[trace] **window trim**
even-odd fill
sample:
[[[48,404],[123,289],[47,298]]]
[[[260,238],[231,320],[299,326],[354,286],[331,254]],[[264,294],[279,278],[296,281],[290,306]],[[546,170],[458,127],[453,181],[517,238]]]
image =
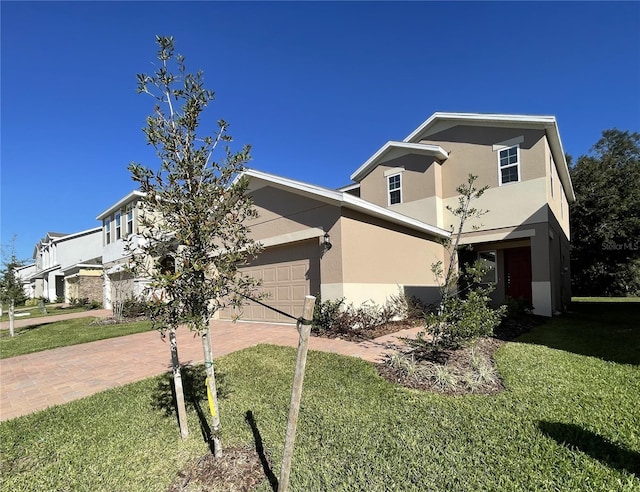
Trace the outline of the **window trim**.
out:
[[[386,177],[387,190],[388,206],[396,205],[402,203],[402,172],[391,174]],[[391,179],[397,176],[398,178],[398,187],[391,190]],[[391,194],[397,191],[399,194],[399,201],[392,204]]]
[[[104,219],[105,239],[105,244],[110,244],[111,242],[111,216],[109,216]]]
[[[516,144],[511,146],[499,149],[497,153],[498,175],[499,186],[507,185],[512,183],[516,183],[521,181],[520,163],[520,145]],[[503,166],[501,164],[501,152],[507,152],[514,148],[516,149],[516,163]],[[515,166],[518,175],[518,179],[514,181],[509,181],[505,183],[502,182],[502,170],[507,169]]]
[[[119,210],[114,214],[115,222],[115,241],[122,239],[122,214],[120,210]]]
[[[126,225],[125,229],[126,237],[130,237],[133,233],[134,227],[134,213],[132,204],[128,204],[125,209]]]

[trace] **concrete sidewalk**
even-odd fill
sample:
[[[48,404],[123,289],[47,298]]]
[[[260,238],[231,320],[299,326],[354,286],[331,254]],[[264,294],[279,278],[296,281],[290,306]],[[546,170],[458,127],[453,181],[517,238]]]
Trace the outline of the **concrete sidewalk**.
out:
[[[163,342],[158,333],[153,331],[61,348],[0,360],[0,421],[7,420],[55,405],[66,403],[114,387],[123,385],[170,371],[170,358],[168,342]],[[263,343],[294,347],[298,344],[298,333],[294,326],[262,323],[217,321],[212,321],[214,357],[219,357],[232,352]],[[373,362],[380,359],[389,351],[398,346],[397,336],[413,337],[421,328],[414,328],[366,342],[354,343],[341,340],[311,337],[310,349],[358,357]],[[188,330],[181,328],[177,333],[180,362],[197,364],[203,361],[201,338],[193,336]]]

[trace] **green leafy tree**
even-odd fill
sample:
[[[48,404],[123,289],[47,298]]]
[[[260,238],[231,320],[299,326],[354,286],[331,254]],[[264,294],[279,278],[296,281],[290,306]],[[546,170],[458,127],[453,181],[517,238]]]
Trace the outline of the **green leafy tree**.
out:
[[[152,298],[151,318],[154,326],[170,336],[174,376],[179,369],[175,331],[179,325],[185,325],[202,338],[208,389],[213,401],[212,410],[211,441],[216,456],[221,456],[220,425],[211,342],[210,320],[217,311],[230,305],[241,305],[243,295],[250,295],[256,287],[256,280],[238,274],[238,267],[258,251],[258,246],[249,236],[245,220],[258,216],[247,193],[247,181],[238,178],[250,156],[250,146],[245,146],[236,153],[229,146],[228,124],[222,120],[217,121],[217,130],[211,135],[201,136],[198,132],[202,113],[214,98],[214,93],[204,87],[203,72],[187,73],[183,56],[174,54],[174,38],[157,36],[159,66],[154,74],[138,74],[138,92],[152,96],[156,102],[153,114],[148,117],[144,132],[148,143],[154,147],[160,162],[157,171],[133,162],[128,168],[144,195],[141,201],[141,240],[132,250],[133,270],[151,280],[148,289]],[[221,158],[214,159],[215,151],[221,151]]]
[[[570,209],[572,244],[572,292],[576,295],[602,295],[617,296],[640,295],[640,133],[612,129],[603,131],[602,137],[591,150],[590,154],[581,156],[570,170],[576,198]]]
[[[470,174],[466,183],[456,188],[459,195],[457,207],[446,207],[457,220],[457,225],[451,225],[451,237],[443,242],[449,258],[446,268],[441,260],[432,265],[432,271],[438,282],[440,294],[440,302],[436,312],[427,313],[425,319],[425,330],[419,333],[412,345],[433,351],[449,348],[454,348],[480,337],[489,335],[500,322],[506,311],[505,305],[495,310],[491,305],[491,293],[494,289],[494,284],[483,284],[482,280],[489,268],[481,259],[467,265],[459,263],[460,241],[468,223],[474,219],[478,219],[488,212],[474,207],[472,203],[483,195],[488,187],[478,188],[474,187],[477,176]],[[476,230],[478,226],[473,224],[472,229]]]
[[[2,256],[2,267],[0,270],[0,303],[8,303],[9,325],[9,331],[12,338],[15,334],[15,306],[24,302],[26,298],[21,281],[17,274],[17,269],[23,266],[24,262],[19,260],[16,255],[14,246],[15,240],[14,236],[6,254],[3,247]]]

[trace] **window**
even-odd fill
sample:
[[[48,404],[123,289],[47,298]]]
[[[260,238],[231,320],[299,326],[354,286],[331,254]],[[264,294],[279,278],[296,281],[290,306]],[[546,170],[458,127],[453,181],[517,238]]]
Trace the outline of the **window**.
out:
[[[120,241],[121,237],[121,213],[119,210],[115,215],[115,233],[116,235],[115,239]]]
[[[519,182],[519,146],[514,146],[509,148],[499,151],[499,184],[501,185],[513,182]]]
[[[489,269],[482,278],[481,283],[497,283],[497,258],[496,251],[486,251],[482,252],[478,252],[478,259],[484,263]]]
[[[388,201],[390,205],[401,203],[401,174],[396,174],[388,177]]]
[[[133,204],[129,204],[126,208],[126,235],[128,236],[132,234],[133,234]]]
[[[111,240],[111,217],[107,217],[104,221],[105,239],[105,244],[110,244]]]

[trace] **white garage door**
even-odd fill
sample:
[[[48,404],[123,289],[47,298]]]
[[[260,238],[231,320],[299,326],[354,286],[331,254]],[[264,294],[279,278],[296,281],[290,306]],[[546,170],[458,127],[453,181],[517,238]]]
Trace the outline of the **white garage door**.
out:
[[[319,244],[317,240],[312,240],[279,247],[269,248],[262,252],[256,260],[249,266],[241,269],[241,273],[262,280],[260,291],[267,296],[261,302],[298,318],[302,313],[305,295],[316,295],[319,290]],[[242,308],[239,319],[244,320],[293,323],[293,320],[254,302],[250,302]],[[230,318],[230,312],[226,310],[221,313],[221,317]]]

